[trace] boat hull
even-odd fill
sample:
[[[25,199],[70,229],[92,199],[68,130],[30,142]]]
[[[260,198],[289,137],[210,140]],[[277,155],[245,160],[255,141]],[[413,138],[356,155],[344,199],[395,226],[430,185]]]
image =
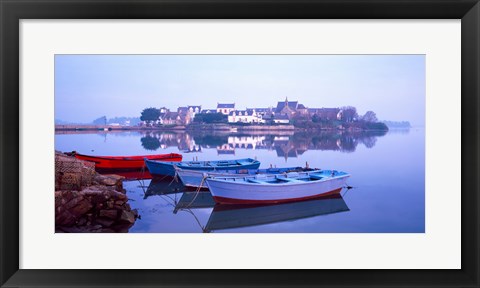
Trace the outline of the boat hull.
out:
[[[152,179],[152,176],[147,169],[142,169],[138,170],[130,169],[125,170],[123,169],[116,170],[110,171],[112,170],[106,170],[100,169],[99,168],[98,173],[103,174],[111,174],[113,173],[117,175],[125,177],[124,181],[125,180],[129,181],[134,180],[143,180]]]
[[[174,153],[155,155],[129,156],[94,156],[84,155],[76,153],[74,155],[77,159],[86,161],[95,162],[95,168],[101,170],[139,170],[145,167],[145,158],[152,160],[161,161],[178,162],[182,160],[182,155]]]
[[[206,163],[211,161],[205,161],[197,162],[193,161],[185,162],[164,162],[145,160],[146,165],[148,169],[152,175],[169,176],[173,177],[176,175],[176,171],[175,166],[185,170],[215,171],[216,170],[231,170],[252,169],[256,169],[260,166],[260,162],[252,159],[239,159],[237,160],[229,160],[232,161],[240,161],[238,165],[233,166],[213,167],[202,166],[202,164],[195,166],[191,166],[192,163]],[[210,162],[215,163],[215,160]]]
[[[249,183],[242,181],[224,181],[210,178],[206,179],[207,185],[215,201],[221,204],[271,204],[301,201],[339,194],[349,175],[346,174],[338,177],[333,177],[327,180],[315,181],[300,183],[289,183],[278,185]]]

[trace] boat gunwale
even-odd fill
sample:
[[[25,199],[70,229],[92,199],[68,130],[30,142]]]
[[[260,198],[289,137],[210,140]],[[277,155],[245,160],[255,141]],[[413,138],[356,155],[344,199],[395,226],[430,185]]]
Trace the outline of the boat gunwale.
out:
[[[226,160],[231,164],[223,166],[207,166],[205,165],[212,162],[215,163],[220,161],[215,160],[203,161],[205,160],[199,161],[181,161],[177,162],[173,161],[159,161],[152,159],[145,158],[142,160],[153,162],[153,164],[158,164],[168,166],[173,166],[179,169],[187,168],[184,170],[192,170],[188,168],[197,168],[214,169],[218,168],[237,167],[260,164],[260,161],[252,158],[246,158],[230,160]],[[248,160],[251,162],[245,163],[237,163],[242,160]],[[199,165],[192,166],[187,164],[192,164],[192,162]],[[232,164],[235,163],[235,165]]]
[[[156,161],[156,159],[149,159],[145,157],[164,155],[166,156],[162,158],[178,158],[182,159],[183,157],[182,155],[177,153],[159,154],[148,155],[130,156],[103,156],[105,155],[99,156],[88,155],[77,153],[76,153],[72,156],[76,157],[77,155],[81,157],[90,158],[95,159],[95,158],[103,160],[116,161],[143,161],[146,159],[152,161]],[[172,161],[162,161],[165,162],[173,162],[177,163],[178,162]],[[139,157],[137,158],[131,158],[133,157]],[[87,161],[89,160],[84,160]]]
[[[206,180],[208,186],[208,181],[211,181],[219,183],[234,183],[239,185],[262,186],[267,186],[271,187],[280,186],[291,186],[306,185],[315,183],[319,183],[329,181],[336,179],[341,179],[350,177],[350,174],[347,173],[342,175],[330,177],[325,177],[322,179],[315,179],[311,181],[290,181],[292,182],[285,181],[282,183],[269,183],[265,181],[264,183],[257,183],[247,182],[245,178],[249,178],[248,176],[242,177],[207,177]],[[276,176],[278,176],[278,174],[272,174],[267,176],[269,176],[275,180],[277,180]],[[274,178],[271,176],[275,176]],[[297,180],[299,179],[294,179]]]
[[[321,169],[316,169],[309,171],[295,171],[301,169],[310,169],[303,167],[299,166],[295,166],[282,168],[267,168],[249,169],[247,168],[239,170],[235,170],[219,169],[215,171],[207,171],[188,169],[183,169],[175,165],[177,169],[177,172],[196,174],[195,177],[199,174],[210,173],[216,173],[220,174],[222,173],[226,174],[230,174],[232,178],[252,176],[267,174],[271,175],[283,173],[302,172],[312,172]],[[289,172],[275,171],[271,173],[268,172],[269,169],[277,169],[279,170],[284,169],[288,169],[293,170]],[[234,173],[242,170],[248,170],[249,173],[251,169],[252,171],[256,171],[256,174],[242,173]],[[220,175],[214,175],[211,177],[216,177],[225,178]],[[228,175],[224,177],[229,177]]]

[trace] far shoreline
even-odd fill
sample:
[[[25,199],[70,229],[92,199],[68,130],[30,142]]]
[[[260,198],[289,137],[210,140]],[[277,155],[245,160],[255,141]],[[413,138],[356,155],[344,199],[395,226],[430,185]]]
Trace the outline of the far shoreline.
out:
[[[106,132],[111,131],[144,131],[148,132],[153,131],[187,131],[185,132],[194,131],[220,131],[231,132],[256,131],[325,131],[352,132],[375,131],[389,131],[384,129],[371,129],[351,128],[343,129],[330,127],[318,128],[304,128],[296,127],[291,124],[263,125],[235,125],[225,124],[213,124],[181,125],[153,127],[131,126],[103,125],[86,125],[82,124],[60,125],[55,125],[55,132],[68,131],[72,132],[77,131],[102,131]]]

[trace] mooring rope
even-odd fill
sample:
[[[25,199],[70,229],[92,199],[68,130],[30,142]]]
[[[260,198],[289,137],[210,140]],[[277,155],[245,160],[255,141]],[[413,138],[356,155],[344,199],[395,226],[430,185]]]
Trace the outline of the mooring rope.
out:
[[[160,198],[163,200],[169,205],[175,208],[177,204],[177,201],[173,199],[173,198],[168,195],[164,194],[160,194],[159,196],[161,196]],[[171,200],[171,202],[170,202],[164,198],[165,197],[167,198]],[[163,198],[162,196],[163,196],[164,196]]]
[[[206,180],[207,177],[208,179],[208,174],[204,173],[203,176],[202,180],[199,186],[198,186],[194,196],[192,200],[186,205],[185,204],[185,208],[187,208],[191,206],[198,196],[205,180]]]
[[[181,209],[179,209],[179,211],[183,211],[189,213],[193,216],[197,223],[200,227],[203,233],[208,232],[204,226],[202,225],[201,224],[199,220],[193,211],[190,210],[192,209],[183,208]]]
[[[176,172],[175,170],[175,175],[174,175],[172,180],[171,181],[168,185],[169,187],[174,181],[178,183],[179,183],[178,176],[177,170]]]
[[[346,184],[346,186],[341,187],[346,189],[346,190],[344,194],[340,196],[342,196],[343,197],[347,194],[349,190],[357,188],[358,187],[349,186],[351,185]]]

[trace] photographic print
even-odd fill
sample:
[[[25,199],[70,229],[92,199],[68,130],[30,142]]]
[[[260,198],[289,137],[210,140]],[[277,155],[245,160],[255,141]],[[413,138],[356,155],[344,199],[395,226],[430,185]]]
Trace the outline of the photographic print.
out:
[[[409,233],[425,233],[425,55],[77,55],[55,54],[55,233]]]

